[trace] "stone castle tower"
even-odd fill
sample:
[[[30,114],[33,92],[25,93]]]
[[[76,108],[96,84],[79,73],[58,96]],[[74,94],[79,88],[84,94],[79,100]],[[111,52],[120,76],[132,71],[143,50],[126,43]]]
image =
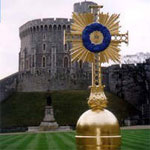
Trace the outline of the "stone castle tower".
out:
[[[69,49],[71,49],[71,43],[67,42],[64,46],[64,31],[69,32],[70,30],[71,20],[70,20],[66,18],[47,18],[45,19],[38,19],[30,21],[26,23],[20,27],[19,32],[21,43],[21,47],[19,55],[19,72],[29,71],[33,73],[44,71],[51,72],[51,74],[55,74],[57,70],[64,68],[65,69],[74,67],[78,67],[77,66],[76,64],[71,64],[70,56],[69,53]],[[91,5],[95,4],[96,6],[96,3],[90,2],[84,1],[86,2],[79,3],[75,3],[74,6],[74,12],[90,12],[90,10],[88,6]],[[82,67],[82,63],[80,63],[78,68],[84,68],[88,65],[86,65]]]
[[[20,77],[25,76],[25,74],[29,74],[36,75],[45,76],[46,80],[52,83],[50,83],[41,81],[45,79],[36,79],[40,81],[40,84],[44,84],[45,87],[41,86],[40,90],[47,90],[48,84],[52,84],[48,87],[51,89],[66,89],[71,87],[74,88],[79,88],[78,84],[79,85],[83,84],[83,81],[86,80],[85,88],[87,86],[90,79],[90,67],[88,63],[82,64],[82,62],[78,63],[71,63],[71,57],[70,59],[69,49],[71,49],[71,43],[68,42],[64,45],[64,30],[69,33],[71,24],[71,20],[64,18],[47,18],[43,19],[38,19],[30,21],[20,27],[19,32],[21,43],[21,47],[19,55],[19,67]],[[90,12],[89,5],[96,5],[98,4],[88,1],[83,2],[74,4],[74,12]],[[59,85],[60,81],[57,83],[60,78],[65,78],[70,76],[73,82],[67,81],[67,83],[61,83],[62,87]],[[27,89],[39,91],[37,87],[41,85],[35,85],[32,89],[28,88]],[[23,86],[19,89],[25,91],[27,90]],[[23,84],[27,85],[29,82],[27,80]],[[32,79],[30,83],[35,84]],[[73,83],[77,84],[74,87]]]

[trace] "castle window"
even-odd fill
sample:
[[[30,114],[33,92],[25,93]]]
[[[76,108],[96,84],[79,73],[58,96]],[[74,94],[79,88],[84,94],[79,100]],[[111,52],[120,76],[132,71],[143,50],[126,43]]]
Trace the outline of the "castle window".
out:
[[[52,25],[49,25],[49,29],[51,32],[52,28]]]
[[[39,31],[39,26],[37,26],[37,31]]]
[[[67,28],[68,31],[70,31],[70,25],[68,25]]]
[[[44,42],[43,46],[43,50],[46,50],[46,44]]]
[[[65,51],[67,51],[67,44],[65,44],[64,47]]]
[[[41,31],[43,31],[43,25],[41,25]]]
[[[46,67],[46,57],[44,55],[42,58],[42,67]]]
[[[34,25],[33,30],[35,33],[36,31],[36,29]]]
[[[32,57],[32,67],[34,67],[34,54]]]
[[[69,62],[68,61],[68,57],[65,57],[64,60],[64,68],[68,68]]]
[[[28,60],[26,60],[26,69],[28,69]]]
[[[47,31],[47,25],[45,25],[45,31]]]
[[[57,26],[55,24],[53,27],[53,30],[56,30]]]
[[[63,30],[66,30],[66,25],[63,25]]]
[[[58,30],[61,30],[61,25],[59,25],[58,28]]]
[[[31,63],[32,65],[31,59],[31,55],[29,58],[29,68],[31,68]]]
[[[43,40],[47,39],[46,38],[46,34],[43,34]]]

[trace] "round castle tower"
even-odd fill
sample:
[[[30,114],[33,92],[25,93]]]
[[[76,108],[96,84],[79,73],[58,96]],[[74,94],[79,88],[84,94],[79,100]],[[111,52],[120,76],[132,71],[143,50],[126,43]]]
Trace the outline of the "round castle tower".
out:
[[[79,90],[78,86],[80,87],[86,84],[85,87],[90,83],[91,78],[90,67],[88,63],[81,64],[83,62],[77,63],[78,62],[72,63],[71,62],[70,54],[69,50],[71,49],[71,45],[70,41],[64,44],[64,29],[66,32],[70,32],[70,28],[72,20],[65,18],[45,18],[43,19],[38,19],[30,21],[26,23],[19,28],[19,33],[21,42],[21,46],[19,54],[19,68],[20,78],[24,78],[24,81],[21,82],[20,91],[32,90],[39,91],[36,87],[41,86],[40,89],[45,91],[51,82],[51,89],[58,89],[62,85],[62,89],[67,89],[68,84],[70,84],[68,87],[73,89],[73,84],[75,84],[75,88]],[[74,4],[74,12],[85,13],[83,12],[88,12],[91,10],[87,7],[90,5],[95,5],[97,4],[89,1],[85,1],[83,2]],[[38,86],[33,81],[31,75],[35,77],[39,76],[39,78],[43,75],[43,79],[36,79],[40,82]],[[31,79],[33,87],[29,89],[28,86]],[[64,77],[65,78],[70,81],[64,81]],[[60,80],[63,80],[60,85],[59,86]],[[45,84],[44,89],[41,85]],[[52,88],[53,85],[54,84],[56,88]]]
[[[64,30],[69,31],[71,22],[70,20],[61,18],[53,19],[55,18],[49,18],[47,19],[42,19],[44,20],[39,19],[30,21],[20,27],[21,51],[20,49],[19,58],[19,70],[20,72],[25,71],[31,71],[32,73],[44,71],[48,71],[48,72],[53,70],[53,74],[56,70],[56,66],[63,68],[63,67],[67,68],[70,67],[70,59],[69,55],[70,43],[65,44],[67,45],[62,44],[64,43],[63,38],[63,34]]]
[[[71,62],[69,52],[70,47],[71,49],[71,45],[69,42],[64,45],[64,31],[65,29],[67,33],[68,32],[70,31],[71,20],[69,20],[65,18],[56,18],[58,19],[51,18],[48,18],[44,19],[38,19],[27,22],[27,23],[20,27],[19,31],[20,35],[21,43],[21,47],[19,55],[19,72],[29,71],[33,73],[44,71],[55,73],[58,68],[69,68],[74,66],[75,67],[79,66],[79,68],[82,68],[82,62],[78,65],[72,65]],[[90,5],[95,5],[97,4],[89,1],[85,1],[83,2],[74,4],[74,12],[85,13],[83,12],[88,12],[91,10],[87,7]],[[84,65],[83,68],[85,67],[88,65]]]

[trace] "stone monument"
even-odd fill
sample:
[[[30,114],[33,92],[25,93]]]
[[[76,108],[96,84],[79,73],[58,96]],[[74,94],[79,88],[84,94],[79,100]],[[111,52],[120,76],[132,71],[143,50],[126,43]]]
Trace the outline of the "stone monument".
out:
[[[56,121],[55,120],[53,110],[52,104],[52,100],[50,95],[48,95],[47,98],[47,105],[45,107],[45,115],[43,120],[40,125],[39,130],[40,131],[45,131],[56,130],[58,127],[58,125]]]

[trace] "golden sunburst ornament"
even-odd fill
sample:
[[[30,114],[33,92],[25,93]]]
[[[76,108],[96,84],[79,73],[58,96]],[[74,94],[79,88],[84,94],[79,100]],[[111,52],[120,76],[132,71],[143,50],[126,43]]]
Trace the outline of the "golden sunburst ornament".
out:
[[[90,62],[92,65],[92,82],[90,95],[88,99],[88,104],[90,109],[82,114],[77,123],[76,131],[76,135],[77,149],[80,150],[90,150],[119,149],[121,144],[121,138],[119,126],[118,122],[114,115],[110,112],[105,109],[107,106],[108,101],[104,91],[104,85],[102,85],[101,66],[102,63],[109,62],[110,59],[115,62],[119,62],[120,55],[119,54],[120,49],[119,48],[121,42],[128,43],[128,33],[124,34],[119,34],[119,28],[120,28],[118,19],[119,15],[115,14],[111,15],[102,13],[99,13],[99,9],[103,6],[93,5],[89,7],[92,8],[91,13],[73,13],[73,22],[71,28],[71,33],[65,33],[65,41],[72,41],[72,47],[71,52],[72,62],[77,61]]]
[[[116,36],[120,35],[119,34],[119,28],[120,28],[118,19],[120,15],[114,14],[110,15],[107,13],[108,14],[101,13],[98,15],[98,19],[94,22],[94,14],[90,13],[86,13],[82,14],[73,12],[73,21],[74,21],[71,27],[71,35],[75,37],[77,37],[72,39],[73,44],[73,48],[71,50],[72,61],[94,62],[93,61],[94,57],[94,53],[98,53],[101,61],[101,63],[108,62],[111,60],[115,62],[119,62],[120,56],[119,54],[120,48],[119,49],[120,40],[118,41]],[[111,38],[115,37],[114,40]]]
[[[113,14],[111,15],[98,12],[100,8],[103,8],[103,6],[94,5],[90,5],[91,10],[92,8],[91,13],[79,13],[73,12],[73,22],[71,26],[71,33],[65,33],[66,37],[65,41],[70,41],[72,42],[72,46],[71,53],[72,62],[76,61],[89,62],[92,64],[92,81],[91,92],[88,103],[91,108],[94,109],[102,109],[107,106],[107,99],[104,95],[104,87],[102,84],[101,79],[102,81],[101,74],[101,64],[107,62],[111,60],[115,62],[119,62],[120,60],[120,53],[119,55],[120,48],[119,48],[121,43],[123,42],[128,43],[128,32],[125,34],[120,34],[119,31],[119,27],[120,29],[118,18],[119,20],[119,15],[117,14]]]

